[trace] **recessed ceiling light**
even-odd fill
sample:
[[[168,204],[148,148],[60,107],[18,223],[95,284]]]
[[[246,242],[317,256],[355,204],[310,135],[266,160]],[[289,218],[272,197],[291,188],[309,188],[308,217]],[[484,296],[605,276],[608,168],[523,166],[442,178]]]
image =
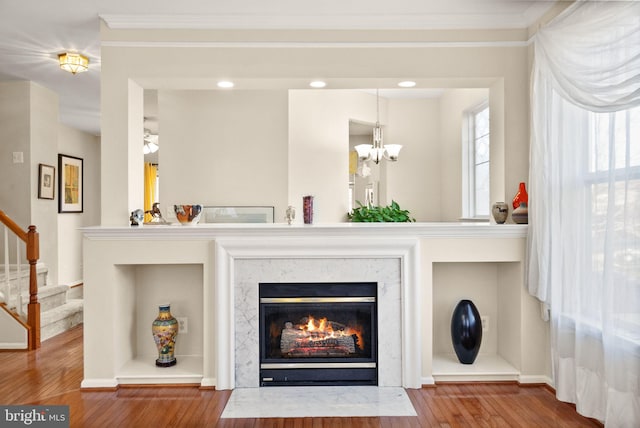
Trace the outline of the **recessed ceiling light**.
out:
[[[217,84],[218,87],[223,88],[230,88],[234,87],[234,83],[230,81],[219,81]]]
[[[416,86],[416,82],[412,81],[401,81],[403,82],[399,82],[398,85],[400,87],[406,88],[410,88]]]
[[[326,86],[326,82],[322,81],[311,81],[309,85],[314,88],[323,88]]]

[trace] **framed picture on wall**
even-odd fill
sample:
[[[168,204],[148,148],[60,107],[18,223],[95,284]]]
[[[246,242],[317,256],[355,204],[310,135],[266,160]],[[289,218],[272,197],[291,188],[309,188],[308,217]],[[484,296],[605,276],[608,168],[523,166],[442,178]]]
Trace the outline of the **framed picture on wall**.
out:
[[[58,154],[58,160],[59,182],[59,213],[79,213],[83,212],[83,159],[62,154]]]
[[[38,198],[43,199],[49,199],[53,200],[55,196],[55,167],[49,165],[43,164],[39,164],[38,192]]]

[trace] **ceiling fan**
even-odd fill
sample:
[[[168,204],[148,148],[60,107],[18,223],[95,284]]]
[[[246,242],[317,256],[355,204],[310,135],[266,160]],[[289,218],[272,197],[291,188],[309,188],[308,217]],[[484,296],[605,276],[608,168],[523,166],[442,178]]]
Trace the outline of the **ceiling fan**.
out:
[[[154,153],[159,150],[158,139],[158,134],[152,134],[149,129],[144,128],[144,135],[143,139],[144,141],[143,151],[144,155]]]

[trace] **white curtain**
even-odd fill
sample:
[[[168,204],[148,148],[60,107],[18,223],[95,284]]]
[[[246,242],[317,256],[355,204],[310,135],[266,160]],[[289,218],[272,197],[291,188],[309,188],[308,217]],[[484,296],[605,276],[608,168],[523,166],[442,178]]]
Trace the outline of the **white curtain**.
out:
[[[529,188],[529,221],[527,283],[530,291],[546,305],[550,317],[553,377],[558,399],[574,403],[581,414],[601,420],[608,427],[640,427],[640,2],[576,2],[548,25],[540,29],[535,38],[535,55],[532,79],[532,127]]]

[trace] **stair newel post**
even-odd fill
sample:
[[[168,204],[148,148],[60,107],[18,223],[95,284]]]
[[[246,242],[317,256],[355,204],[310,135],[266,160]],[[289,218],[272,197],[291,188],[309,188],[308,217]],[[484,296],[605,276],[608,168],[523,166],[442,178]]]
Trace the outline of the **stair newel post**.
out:
[[[29,263],[30,267],[29,285],[30,297],[28,307],[28,323],[31,328],[31,338],[30,349],[36,349],[40,347],[40,304],[38,301],[38,290],[36,264],[39,258],[39,235],[34,225],[30,225],[27,232],[26,249],[27,259]]]

